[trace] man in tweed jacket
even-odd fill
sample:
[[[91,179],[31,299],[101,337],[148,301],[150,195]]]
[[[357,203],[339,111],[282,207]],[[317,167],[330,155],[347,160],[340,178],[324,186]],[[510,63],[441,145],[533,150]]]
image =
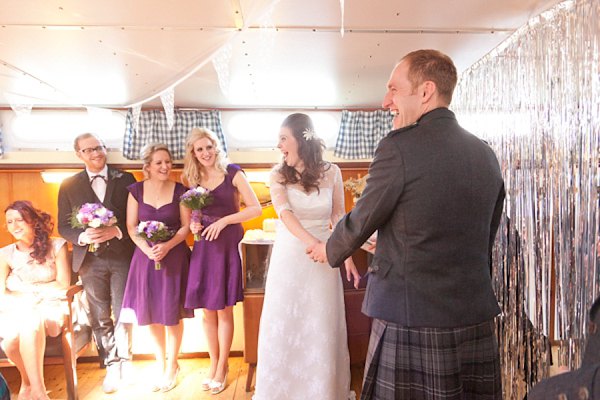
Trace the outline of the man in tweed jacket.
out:
[[[505,192],[497,157],[488,145],[459,126],[453,113],[448,109],[457,80],[456,68],[450,58],[436,50],[421,50],[406,55],[397,65],[391,75],[383,105],[394,114],[394,130],[381,140],[370,168],[366,187],[354,210],[339,222],[326,245],[321,243],[306,250],[314,260],[328,261],[332,267],[338,267],[377,230],[378,235],[375,253],[368,273],[369,279],[362,312],[374,318],[361,399],[481,398],[501,399],[501,388],[498,349],[492,320],[500,311],[492,289],[490,274],[490,254],[502,212]]]

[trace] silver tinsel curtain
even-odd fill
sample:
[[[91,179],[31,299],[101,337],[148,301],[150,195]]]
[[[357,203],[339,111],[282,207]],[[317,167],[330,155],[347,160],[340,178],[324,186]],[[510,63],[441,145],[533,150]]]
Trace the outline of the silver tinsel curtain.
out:
[[[550,359],[549,338],[556,339],[559,346],[558,364],[576,368],[580,365],[586,337],[589,308],[598,294],[597,233],[600,100],[599,34],[600,0],[579,0],[561,3],[549,11],[533,19],[493,51],[461,75],[452,106],[463,126],[488,141],[495,150],[501,164],[507,192],[505,215],[494,251],[495,272],[494,277],[495,291],[504,311],[497,321],[501,348],[505,398],[523,398],[523,393],[539,380],[547,377]]]

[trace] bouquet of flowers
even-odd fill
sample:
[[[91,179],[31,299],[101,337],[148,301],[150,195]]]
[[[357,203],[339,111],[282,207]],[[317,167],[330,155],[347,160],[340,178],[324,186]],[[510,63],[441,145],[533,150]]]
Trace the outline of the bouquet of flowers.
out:
[[[366,186],[366,182],[369,175],[369,173],[363,177],[354,178],[350,178],[344,182],[344,188],[352,193],[354,198],[360,198]]]
[[[70,216],[70,223],[73,228],[96,228],[109,227],[114,225],[117,223],[117,219],[112,211],[106,208],[100,203],[84,203],[78,210],[76,206]],[[98,251],[98,244],[90,243],[87,251],[94,252]]]
[[[200,186],[190,189],[183,194],[180,199],[180,204],[184,205],[192,210],[191,221],[194,222],[201,223],[202,218],[202,214],[201,209],[205,206],[211,204],[213,200],[210,190],[204,188]],[[194,234],[194,240],[198,241],[202,240],[202,236],[199,234]]]
[[[173,236],[173,232],[168,229],[164,223],[159,221],[150,220],[148,221],[141,221],[136,228],[137,235],[144,239],[148,240],[153,245],[159,242],[163,242],[168,240]],[[155,270],[161,270],[161,263],[157,261],[155,263]]]

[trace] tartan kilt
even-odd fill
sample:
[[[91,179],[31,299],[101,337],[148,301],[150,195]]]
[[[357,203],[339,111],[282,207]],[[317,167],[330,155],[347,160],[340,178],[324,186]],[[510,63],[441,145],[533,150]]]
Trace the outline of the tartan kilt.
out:
[[[501,377],[498,346],[495,334],[493,320],[467,327],[455,328],[409,328],[374,318],[365,368],[361,400],[379,400],[406,399],[414,400],[453,399],[459,400],[474,399],[485,399],[502,400]]]

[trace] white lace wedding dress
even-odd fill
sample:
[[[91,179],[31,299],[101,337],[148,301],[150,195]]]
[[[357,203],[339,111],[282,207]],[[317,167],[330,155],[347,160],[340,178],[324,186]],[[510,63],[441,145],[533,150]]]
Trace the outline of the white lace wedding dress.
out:
[[[305,254],[306,246],[288,231],[283,223],[278,222],[267,278],[264,303],[259,330],[256,388],[253,400],[291,400],[295,399],[344,400],[355,397],[354,392],[350,392],[350,372],[343,292],[340,270],[325,263],[315,263]],[[273,204],[278,215],[285,209],[291,210],[309,232],[324,242],[330,236],[330,222],[334,227],[344,214],[343,184],[340,169],[332,163],[319,185],[320,191],[314,190],[307,195],[300,186],[281,186],[277,166],[272,170],[270,187]]]

